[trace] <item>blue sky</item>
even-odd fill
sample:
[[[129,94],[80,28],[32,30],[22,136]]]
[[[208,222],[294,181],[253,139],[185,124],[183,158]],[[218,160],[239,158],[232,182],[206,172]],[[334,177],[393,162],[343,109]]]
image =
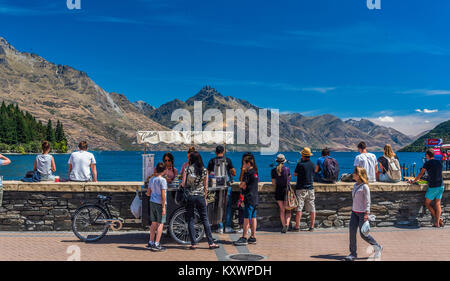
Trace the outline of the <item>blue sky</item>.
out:
[[[328,113],[344,118],[368,118],[380,124],[393,127],[413,136],[450,117],[450,80],[447,75],[450,64],[450,2],[443,0],[430,1],[416,0],[381,0],[381,10],[368,10],[365,0],[340,1],[332,0],[255,1],[135,0],[120,1],[110,0],[81,0],[82,10],[68,10],[65,0],[39,1],[17,0],[0,0],[0,35],[21,51],[33,52],[55,63],[69,65],[86,72],[93,80],[107,91],[123,93],[132,101],[143,100],[156,107],[175,98],[184,100],[195,94],[203,85],[211,85],[223,94],[241,98],[261,107],[277,108],[282,112],[298,112],[310,116]]]

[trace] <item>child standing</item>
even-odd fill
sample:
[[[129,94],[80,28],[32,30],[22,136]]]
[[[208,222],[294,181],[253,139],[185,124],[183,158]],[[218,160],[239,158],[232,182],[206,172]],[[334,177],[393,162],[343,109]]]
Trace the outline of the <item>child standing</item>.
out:
[[[240,184],[240,188],[243,189],[244,197],[244,215],[243,236],[238,240],[233,243],[237,246],[243,246],[249,244],[256,244],[256,240],[255,236],[257,225],[256,212],[256,208],[258,204],[258,183],[259,181],[257,171],[257,167],[254,158],[250,156],[246,156],[244,159],[244,166],[245,172],[242,180]],[[251,237],[247,239],[247,234],[250,224],[251,220]]]
[[[165,251],[166,249],[160,245],[160,237],[161,239],[164,224],[166,221],[166,208],[167,202],[166,200],[167,182],[163,175],[165,171],[165,167],[164,163],[159,162],[156,167],[156,172],[153,177],[149,180],[147,194],[150,198],[150,219],[152,223],[150,227],[150,238],[148,244],[146,248],[152,251],[157,252]]]

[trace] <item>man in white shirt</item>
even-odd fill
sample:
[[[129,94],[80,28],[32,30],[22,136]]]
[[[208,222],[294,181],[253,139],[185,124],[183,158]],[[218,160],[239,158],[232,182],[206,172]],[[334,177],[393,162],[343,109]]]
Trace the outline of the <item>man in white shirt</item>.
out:
[[[366,170],[369,182],[376,182],[376,175],[378,172],[377,160],[376,156],[372,153],[368,153],[367,151],[365,142],[360,142],[358,145],[358,149],[360,153],[360,154],[355,157],[354,166],[363,168]]]
[[[97,177],[96,162],[95,158],[93,154],[87,151],[88,145],[86,141],[79,142],[79,151],[73,152],[70,157],[68,164],[69,164],[69,177],[70,181],[76,181],[85,182],[90,181],[97,182]]]

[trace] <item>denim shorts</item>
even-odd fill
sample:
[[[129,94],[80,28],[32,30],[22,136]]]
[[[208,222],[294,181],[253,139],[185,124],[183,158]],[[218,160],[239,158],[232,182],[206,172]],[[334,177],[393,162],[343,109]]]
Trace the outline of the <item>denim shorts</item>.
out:
[[[441,200],[444,190],[444,186],[440,186],[442,187],[428,187],[427,191],[425,195],[425,199],[426,198],[430,200],[434,200],[437,199]]]
[[[256,218],[256,207],[248,204],[249,205],[245,205],[244,210],[244,217],[245,219],[249,219]]]

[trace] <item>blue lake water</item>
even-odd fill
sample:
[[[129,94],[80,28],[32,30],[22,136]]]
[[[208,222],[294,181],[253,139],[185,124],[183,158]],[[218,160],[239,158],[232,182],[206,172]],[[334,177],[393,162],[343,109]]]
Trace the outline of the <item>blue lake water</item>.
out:
[[[143,152],[101,151],[103,152],[93,152],[97,161],[98,177],[99,181],[142,181],[142,156]],[[0,167],[0,173],[4,178],[4,180],[18,180],[22,178],[26,172],[32,170],[35,157],[35,155],[8,155],[13,163],[7,166]],[[260,181],[271,181],[270,174],[272,167],[269,166],[274,163],[276,156],[268,156],[255,153],[256,162],[258,166]],[[353,170],[353,161],[358,152],[334,152],[331,156],[337,159],[339,164],[341,173],[351,173]],[[416,175],[422,164],[423,153],[406,153],[397,153],[401,164],[406,164],[409,166],[416,162]],[[68,177],[68,160],[70,155],[62,154],[54,156],[57,169],[56,175],[66,178]],[[292,174],[295,168],[297,162],[300,158],[299,152],[286,152],[285,155]],[[237,171],[239,172],[241,160],[243,152],[228,152],[227,155],[232,161]],[[186,152],[173,152],[175,159],[175,166],[179,171],[182,165],[186,160]],[[206,152],[201,152],[205,167],[209,160],[215,156],[214,153]],[[162,157],[165,152],[151,152],[155,154],[155,162],[161,161]],[[314,163],[321,154],[316,152],[312,159]],[[378,157],[382,155],[382,151],[374,154]],[[238,181],[237,176],[233,180]]]

